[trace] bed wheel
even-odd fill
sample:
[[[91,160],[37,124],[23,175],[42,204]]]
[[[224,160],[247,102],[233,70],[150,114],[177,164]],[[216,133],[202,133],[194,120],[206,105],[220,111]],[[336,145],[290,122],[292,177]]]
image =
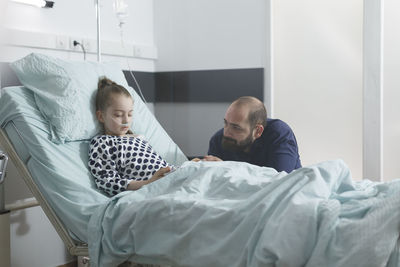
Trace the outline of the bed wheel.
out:
[[[78,256],[78,267],[89,267],[90,265],[90,258],[86,256]]]

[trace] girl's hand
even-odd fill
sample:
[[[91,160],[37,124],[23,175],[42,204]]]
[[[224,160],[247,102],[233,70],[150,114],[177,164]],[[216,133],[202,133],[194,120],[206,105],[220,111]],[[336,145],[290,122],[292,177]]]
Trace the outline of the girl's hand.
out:
[[[161,168],[157,171],[154,174],[149,180],[145,180],[139,181],[132,180],[128,185],[127,190],[137,190],[141,188],[143,186],[153,182],[165,176],[165,174],[171,171],[171,168],[169,167],[164,167],[166,168]]]
[[[154,174],[151,179],[148,180],[149,182],[150,183],[155,181],[165,176],[165,174],[171,171],[171,167],[164,167],[166,168],[161,168],[157,171]]]

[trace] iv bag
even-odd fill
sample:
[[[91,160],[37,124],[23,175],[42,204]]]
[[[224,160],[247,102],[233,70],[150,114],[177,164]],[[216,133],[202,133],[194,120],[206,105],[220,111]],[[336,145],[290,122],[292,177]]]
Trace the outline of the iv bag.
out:
[[[119,26],[121,26],[125,23],[125,19],[128,15],[128,6],[125,0],[114,0],[113,5],[114,11],[119,21]]]

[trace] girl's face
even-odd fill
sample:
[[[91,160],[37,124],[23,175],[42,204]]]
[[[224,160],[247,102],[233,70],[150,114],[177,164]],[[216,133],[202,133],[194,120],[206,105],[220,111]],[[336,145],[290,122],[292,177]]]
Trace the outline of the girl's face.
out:
[[[110,94],[110,104],[105,111],[97,111],[96,114],[98,119],[104,126],[105,134],[110,135],[119,136],[123,136],[128,132],[130,125],[132,121],[133,107],[133,102],[132,98],[122,94]]]

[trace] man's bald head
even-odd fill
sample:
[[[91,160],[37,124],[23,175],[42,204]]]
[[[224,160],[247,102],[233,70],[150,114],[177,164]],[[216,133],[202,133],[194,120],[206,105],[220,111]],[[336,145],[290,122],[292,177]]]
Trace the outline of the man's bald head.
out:
[[[263,102],[256,98],[251,96],[242,96],[234,101],[231,105],[232,108],[237,109],[235,108],[242,109],[247,109],[248,111],[248,121],[251,127],[254,128],[256,124],[261,124],[265,129],[267,117],[267,112]]]

